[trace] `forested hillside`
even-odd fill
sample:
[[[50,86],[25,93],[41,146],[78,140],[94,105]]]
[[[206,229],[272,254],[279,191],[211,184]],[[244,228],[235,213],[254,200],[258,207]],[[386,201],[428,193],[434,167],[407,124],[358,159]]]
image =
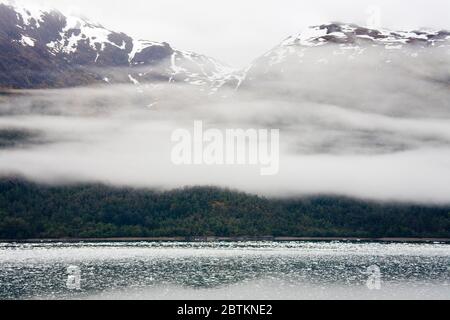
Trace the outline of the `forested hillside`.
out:
[[[298,199],[269,199],[233,191],[207,187],[197,187],[164,192],[126,188],[118,188],[102,185],[59,186],[55,187],[39,185],[16,179],[2,179],[0,183],[0,239],[92,237],[227,236],[290,236],[401,237],[450,237],[450,207],[440,207],[400,204],[383,204],[337,197],[310,197]]]

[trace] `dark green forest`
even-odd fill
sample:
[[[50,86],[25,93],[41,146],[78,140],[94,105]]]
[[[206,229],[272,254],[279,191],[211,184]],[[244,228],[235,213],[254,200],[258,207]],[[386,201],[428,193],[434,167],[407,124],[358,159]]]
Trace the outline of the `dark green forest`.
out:
[[[97,184],[85,185],[52,186],[37,184],[14,178],[2,178],[0,182],[0,239],[63,238],[155,237],[225,236],[284,236],[307,237],[450,237],[450,207],[374,202],[331,196],[318,196],[293,199],[271,199],[229,190],[210,187],[195,187],[163,192],[142,189],[120,188]]]

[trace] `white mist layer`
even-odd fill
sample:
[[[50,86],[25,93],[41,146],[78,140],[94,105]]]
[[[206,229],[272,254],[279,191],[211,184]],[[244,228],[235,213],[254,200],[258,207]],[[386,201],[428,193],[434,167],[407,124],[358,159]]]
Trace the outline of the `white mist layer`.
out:
[[[267,70],[253,66],[251,72],[238,92],[224,88],[215,95],[210,95],[196,87],[179,85],[112,86],[58,90],[33,91],[18,97],[4,98],[0,105],[0,130],[12,129],[36,132],[38,142],[0,150],[0,173],[5,174],[19,174],[36,181],[49,183],[100,182],[114,185],[168,189],[198,185],[209,185],[234,188],[248,192],[271,196],[299,196],[311,194],[334,194],[371,199],[433,203],[450,203],[450,126],[449,53],[447,47],[420,49],[419,59],[408,49],[386,52],[379,48],[373,48],[355,57],[353,53],[335,55],[332,47],[323,47],[304,54],[301,47],[287,59],[285,67],[276,65]],[[261,166],[229,165],[174,165],[171,160],[173,130],[181,128],[193,131],[194,120],[202,120],[206,129],[280,129],[280,170],[276,176],[260,176]],[[319,57],[329,57],[327,64],[316,62]]]

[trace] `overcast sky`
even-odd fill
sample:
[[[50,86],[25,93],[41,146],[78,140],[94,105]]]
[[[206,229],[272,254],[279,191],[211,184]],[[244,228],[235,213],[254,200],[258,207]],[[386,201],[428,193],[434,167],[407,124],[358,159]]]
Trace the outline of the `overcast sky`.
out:
[[[306,26],[329,21],[337,21],[352,22],[365,25],[369,16],[368,9],[372,6],[380,8],[382,25],[389,28],[404,29],[423,27],[445,29],[450,29],[450,0],[315,0],[311,1],[291,0],[120,0],[20,0],[26,3],[58,8],[62,11],[84,16],[101,23],[111,29],[125,32],[133,36],[154,41],[165,41],[179,49],[190,50],[212,56],[233,66],[242,67],[274,46],[289,35],[297,33]]]

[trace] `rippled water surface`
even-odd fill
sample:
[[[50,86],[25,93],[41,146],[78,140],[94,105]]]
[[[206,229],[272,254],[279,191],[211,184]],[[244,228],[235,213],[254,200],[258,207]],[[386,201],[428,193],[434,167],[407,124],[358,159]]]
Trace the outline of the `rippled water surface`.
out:
[[[0,244],[0,299],[336,299],[353,299],[357,298],[374,299],[450,299],[450,245],[441,243],[425,244],[331,242],[223,242],[199,243],[172,242],[107,242],[103,243],[62,243]],[[80,269],[80,290],[67,287],[68,269],[71,265]],[[370,266],[377,266],[380,271],[380,289],[368,288],[367,281],[374,276],[366,271]]]

